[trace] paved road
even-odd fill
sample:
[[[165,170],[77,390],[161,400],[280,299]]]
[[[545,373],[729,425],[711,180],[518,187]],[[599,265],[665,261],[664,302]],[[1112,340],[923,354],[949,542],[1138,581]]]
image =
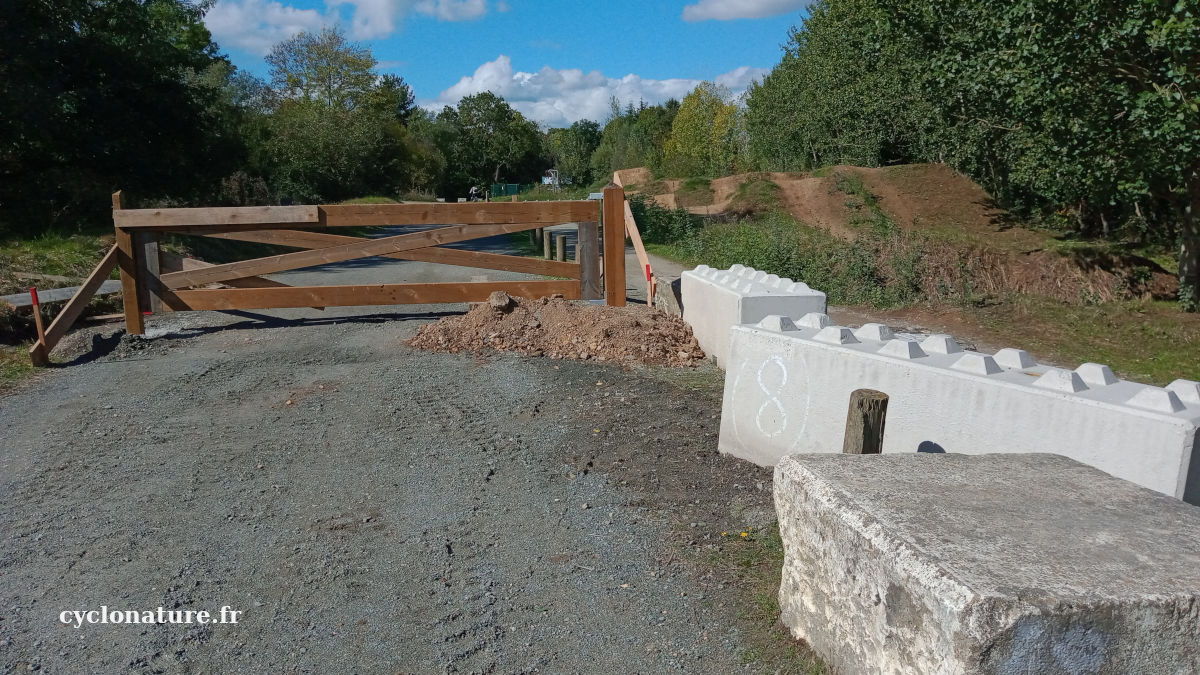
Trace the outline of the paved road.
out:
[[[147,339],[122,339],[114,326],[70,338],[81,357],[0,401],[0,672],[416,672],[755,672],[775,669],[745,658],[735,586],[704,564],[724,542],[719,533],[770,524],[770,472],[721,457],[715,452],[719,398],[716,373],[688,375],[686,387],[665,371],[625,372],[613,366],[502,356],[484,359],[416,352],[401,344],[419,325],[461,305],[169,314],[149,318]],[[515,278],[520,275],[369,259],[278,275],[280,280],[325,284]],[[242,611],[238,624],[63,625],[60,613],[109,609]]]

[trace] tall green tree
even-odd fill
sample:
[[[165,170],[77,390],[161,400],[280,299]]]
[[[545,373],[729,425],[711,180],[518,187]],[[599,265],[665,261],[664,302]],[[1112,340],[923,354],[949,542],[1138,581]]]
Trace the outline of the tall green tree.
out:
[[[550,155],[561,176],[571,178],[575,185],[590,184],[593,180],[591,158],[601,141],[602,135],[599,124],[591,120],[579,120],[567,128],[549,130],[547,137],[547,142]]]
[[[447,194],[464,194],[471,185],[480,186],[503,181],[514,182],[529,182],[538,179],[550,162],[543,156],[541,137],[536,125],[511,107],[504,99],[489,91],[463,98],[456,108],[446,106],[437,118],[439,129],[435,137],[447,163],[447,174],[443,188]]]
[[[725,175],[735,169],[739,145],[739,112],[736,104],[729,101],[730,95],[728,90],[710,82],[703,82],[684,98],[673,121],[671,134],[665,146],[664,160],[669,171],[680,176],[708,175],[713,176]]]
[[[349,108],[360,104],[367,95],[374,90],[378,76],[373,68],[378,64],[369,49],[349,41],[339,27],[325,27],[318,33],[302,32],[290,39],[275,45],[265,59],[270,68],[271,84],[281,95],[294,100],[317,101],[330,108]]]
[[[217,87],[209,86],[198,75],[223,61],[202,22],[203,6],[177,0],[8,0],[0,4],[0,225],[27,231],[105,222],[110,192],[121,188],[140,198],[171,197],[188,201],[208,193],[242,158],[240,137],[226,125],[230,117]]]
[[[1200,305],[1200,21],[1200,5],[1193,1],[1145,0],[1117,3],[1104,0],[1019,0],[1003,3],[972,0],[942,4],[925,0],[885,0],[890,10],[930,56],[924,83],[947,126],[945,138],[950,161],[980,179],[1007,204],[1032,213],[1070,212],[1082,232],[1107,236],[1123,224],[1132,223],[1155,239],[1180,241],[1180,297],[1190,309]]]
[[[753,84],[747,94],[746,122],[753,156],[762,169],[792,171],[836,164],[852,164],[866,166],[924,160],[936,152],[929,130],[932,112],[920,84],[925,60],[916,43],[897,27],[894,12],[878,0],[822,0],[814,4],[803,26],[791,29],[782,60],[760,83]]]

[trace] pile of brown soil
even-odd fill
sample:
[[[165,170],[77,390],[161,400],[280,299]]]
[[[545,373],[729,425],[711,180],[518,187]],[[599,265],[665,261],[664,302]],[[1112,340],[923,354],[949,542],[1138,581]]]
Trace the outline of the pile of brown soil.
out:
[[[443,318],[435,323],[424,326],[406,343],[415,348],[438,352],[479,354],[489,351],[517,351],[532,356],[673,366],[694,366],[705,358],[688,325],[681,319],[644,306],[611,307],[556,298],[533,300],[514,298],[497,291],[488,302],[479,304],[463,315]]]

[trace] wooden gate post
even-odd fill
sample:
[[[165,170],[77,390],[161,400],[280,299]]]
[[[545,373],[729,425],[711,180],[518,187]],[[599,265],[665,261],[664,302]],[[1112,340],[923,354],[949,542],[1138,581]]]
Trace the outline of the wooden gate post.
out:
[[[576,258],[580,268],[581,298],[585,300],[596,300],[601,298],[600,258],[598,222],[578,222],[577,231]]]
[[[846,423],[843,450],[843,454],[881,454],[889,396],[881,392],[867,389],[852,391]]]
[[[127,230],[114,225],[117,250],[117,263],[120,269],[125,320],[127,334],[144,334],[144,323],[139,296],[137,257],[132,234]],[[112,204],[114,212],[122,209],[122,192],[118,191],[112,194]]]
[[[624,210],[625,204],[625,196],[623,188],[611,183],[603,191],[604,273],[604,283],[606,304],[610,306],[625,306],[626,302]]]

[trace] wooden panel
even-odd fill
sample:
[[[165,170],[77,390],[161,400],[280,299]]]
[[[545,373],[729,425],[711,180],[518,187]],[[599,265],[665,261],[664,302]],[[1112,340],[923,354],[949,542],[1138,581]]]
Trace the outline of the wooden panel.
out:
[[[311,224],[318,224],[320,217],[319,206],[304,206],[209,207],[205,208],[131,209],[114,213],[114,221],[117,227],[126,228],[171,229],[187,226],[209,227],[225,225]]]
[[[611,184],[603,193],[603,223],[605,294],[606,304],[610,306],[625,306],[626,301],[625,254],[624,189]]]
[[[161,278],[168,288],[175,289],[209,283],[223,282],[231,279],[345,261],[363,257],[376,256],[419,248],[524,230],[537,225],[522,223],[507,225],[455,226],[376,239],[358,240],[348,244],[224,264],[205,269],[171,273]]]
[[[581,293],[583,299],[592,300],[601,298],[601,275],[599,251],[599,229],[596,221],[578,223],[576,252],[580,267]]]
[[[102,259],[89,276],[63,308],[46,331],[46,344],[35,344],[30,351],[30,355],[36,365],[47,364],[49,354],[78,318],[96,292],[103,284],[118,262],[118,247],[114,246]]]
[[[569,299],[578,299],[580,294],[579,281],[516,281],[512,282],[474,282],[450,283],[330,286],[248,289],[212,289],[175,291],[175,295],[185,308],[196,310],[241,310],[322,306],[348,306],[484,302],[493,291],[501,290],[518,297],[537,298],[560,294]]]
[[[160,233],[153,231],[135,231],[132,235],[137,258],[137,267],[139,298],[139,305],[152,313],[162,312],[162,303],[160,295],[160,285],[158,279],[160,275],[159,243]]]
[[[499,270],[579,279],[579,266],[572,263],[558,263],[531,258],[436,247],[431,247],[388,254],[380,256],[395,259],[438,263],[468,267]],[[317,232],[290,230],[267,230],[253,232],[213,234],[209,237],[311,249],[368,240],[363,238]]]
[[[520,223],[557,224],[598,219],[598,204],[587,201],[556,201],[552,202],[474,202],[450,204],[438,203],[423,203],[368,205],[332,205],[320,207],[322,216],[321,224],[326,226],[411,225]]]
[[[138,295],[136,272],[136,260],[132,235],[129,231],[118,226],[115,231],[117,254],[117,264],[121,270],[120,277],[122,285],[123,312],[125,316],[126,333],[139,335],[144,333],[144,321]],[[122,213],[122,191],[112,194],[112,201],[114,220]]]

